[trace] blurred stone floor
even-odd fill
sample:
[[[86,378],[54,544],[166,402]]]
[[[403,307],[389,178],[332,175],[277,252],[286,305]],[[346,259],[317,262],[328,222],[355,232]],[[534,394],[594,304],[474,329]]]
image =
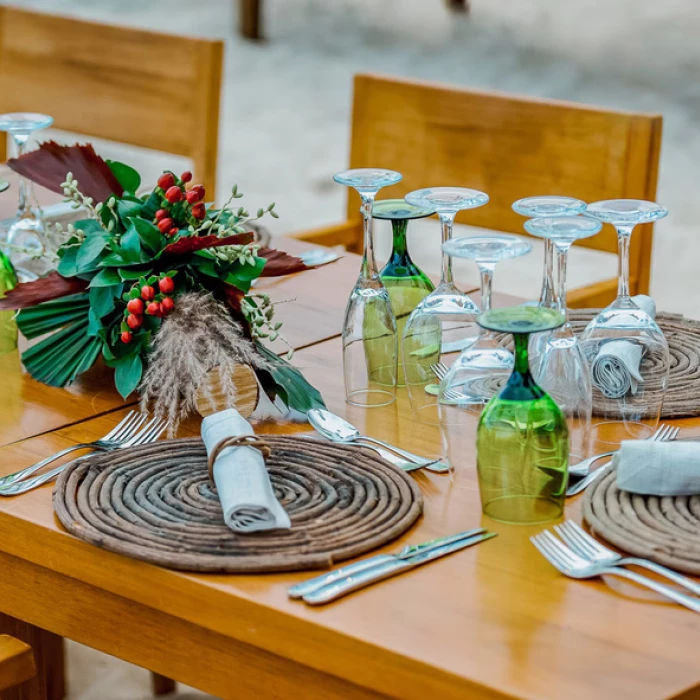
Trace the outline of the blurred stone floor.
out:
[[[345,193],[330,178],[347,163],[352,74],[370,71],[663,114],[665,120],[658,198],[672,213],[658,225],[653,257],[652,290],[660,308],[700,317],[700,285],[696,282],[700,248],[698,237],[700,165],[700,45],[696,39],[700,25],[700,3],[690,0],[582,0],[574,3],[557,0],[472,0],[473,11],[467,18],[448,14],[441,0],[264,0],[266,42],[250,43],[237,38],[232,0],[20,0],[23,7],[172,32],[221,37],[227,41],[220,141],[219,190],[237,181],[251,209],[275,201],[281,219],[269,222],[273,232],[281,234],[342,219]],[[70,653],[71,700],[111,700],[149,697],[148,673],[71,644]],[[537,250],[528,259],[508,262],[496,272],[495,289],[536,297],[542,268]],[[415,260],[431,273],[439,270],[437,223],[411,239]],[[585,251],[569,264],[574,287],[602,276],[600,262]],[[128,157],[152,177],[171,162],[128,151]],[[468,266],[458,268],[458,281],[476,281],[475,271]],[[614,276],[615,260],[607,259],[602,277]],[[380,231],[380,251],[387,252],[387,229]]]

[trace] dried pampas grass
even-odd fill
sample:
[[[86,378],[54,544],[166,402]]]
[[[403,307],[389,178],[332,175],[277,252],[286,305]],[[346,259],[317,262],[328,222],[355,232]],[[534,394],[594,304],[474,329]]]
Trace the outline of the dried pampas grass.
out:
[[[264,368],[268,365],[257,352],[253,343],[244,336],[241,327],[230,315],[224,306],[211,295],[197,292],[190,292],[178,297],[174,311],[163,322],[153,341],[147,369],[140,386],[142,411],[151,410],[156,416],[169,420],[169,435],[174,436],[181,421],[196,408],[197,389],[208,387],[206,376],[210,370],[220,367],[220,391],[230,406],[235,405],[236,387],[233,381],[233,369],[236,364],[245,364],[255,368]]]

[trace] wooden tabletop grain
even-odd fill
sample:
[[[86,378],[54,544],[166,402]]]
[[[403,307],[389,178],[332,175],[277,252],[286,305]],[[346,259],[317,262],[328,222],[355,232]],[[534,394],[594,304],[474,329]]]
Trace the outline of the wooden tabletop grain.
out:
[[[411,531],[383,551],[482,525],[497,532],[498,538],[352,595],[320,609],[287,599],[286,587],[309,576],[302,573],[255,576],[193,575],[163,569],[101,550],[67,534],[53,516],[50,486],[0,502],[0,611],[225,698],[452,698],[577,700],[634,698],[638,700],[700,697],[700,619],[687,610],[651,598],[640,589],[600,581],[576,582],[559,575],[537,552],[527,538],[542,527],[509,526],[490,521],[481,514],[473,451],[467,450],[457,478],[432,474],[414,474],[425,496],[425,515]],[[330,338],[297,351],[294,361],[322,391],[329,408],[353,421],[362,431],[426,455],[440,450],[439,428],[415,422],[402,389],[394,406],[369,410],[348,406],[343,398],[340,339]],[[0,474],[9,473],[61,448],[105,433],[128,409],[115,404],[112,411],[88,419],[72,416],[48,431],[31,431],[0,447]],[[24,410],[38,417],[62,412],[61,398],[25,377],[16,383],[13,410],[0,405],[0,424],[24,425]],[[290,290],[316,290],[300,275],[282,283]],[[305,431],[308,426],[260,425],[259,432]],[[567,502],[566,517],[580,521],[580,498]],[[685,434],[700,433],[700,419],[678,421]],[[198,434],[196,419],[184,424],[182,434]],[[7,367],[5,380],[19,370]],[[83,395],[84,404],[94,400],[89,392]],[[111,390],[105,377],[104,396]],[[477,428],[465,426],[465,436]]]

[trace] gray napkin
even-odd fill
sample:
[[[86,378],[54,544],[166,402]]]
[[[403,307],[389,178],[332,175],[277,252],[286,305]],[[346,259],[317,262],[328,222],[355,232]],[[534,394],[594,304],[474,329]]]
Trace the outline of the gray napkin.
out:
[[[291,525],[289,517],[275,496],[262,454],[257,448],[246,446],[223,448],[213,465],[213,475],[226,523],[231,529],[239,533],[247,533],[275,529],[289,529]],[[252,427],[235,409],[228,409],[203,418],[201,432],[208,454],[211,453],[220,441],[228,437],[254,434]]]
[[[644,382],[639,370],[642,358],[643,347],[633,342],[624,340],[616,340],[604,343],[593,360],[591,368],[593,384],[608,398],[621,398],[629,393],[636,394],[640,383]],[[654,320],[656,316],[656,306],[654,300],[646,295],[638,295],[631,299]]]
[[[623,441],[620,449],[613,459],[613,465],[616,469],[616,482],[619,489],[639,494],[662,496],[680,496],[700,494],[700,443],[679,441],[661,442],[645,440]]]

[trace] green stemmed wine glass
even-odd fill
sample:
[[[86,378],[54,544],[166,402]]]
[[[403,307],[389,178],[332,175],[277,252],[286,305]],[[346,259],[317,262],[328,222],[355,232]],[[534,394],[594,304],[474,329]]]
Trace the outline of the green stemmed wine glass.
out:
[[[0,355],[13,351],[17,346],[18,331],[16,322],[14,318],[16,311],[11,310],[0,311]],[[0,298],[4,297],[6,293],[14,288],[17,283],[17,277],[13,266],[9,258],[0,249]]]
[[[498,308],[483,314],[476,319],[480,326],[488,331],[513,334],[515,348],[515,363],[513,372],[500,394],[492,399],[482,413],[477,432],[477,467],[483,512],[493,519],[509,523],[543,523],[558,517],[562,514],[567,484],[569,440],[566,418],[553,399],[538,386],[530,373],[528,358],[528,339],[530,334],[556,329],[565,323],[565,315],[558,310],[545,307],[521,307]]]
[[[397,337],[401,339],[407,318],[423,298],[432,292],[435,287],[430,279],[412,260],[408,250],[407,239],[408,222],[413,219],[424,218],[433,214],[434,210],[412,206],[402,199],[388,199],[374,202],[373,215],[374,219],[390,220],[392,228],[392,251],[386,264],[380,272],[380,278],[388,292],[397,325]],[[398,342],[399,355],[398,364],[402,368],[402,344]],[[402,372],[399,372],[398,385],[403,387]]]

